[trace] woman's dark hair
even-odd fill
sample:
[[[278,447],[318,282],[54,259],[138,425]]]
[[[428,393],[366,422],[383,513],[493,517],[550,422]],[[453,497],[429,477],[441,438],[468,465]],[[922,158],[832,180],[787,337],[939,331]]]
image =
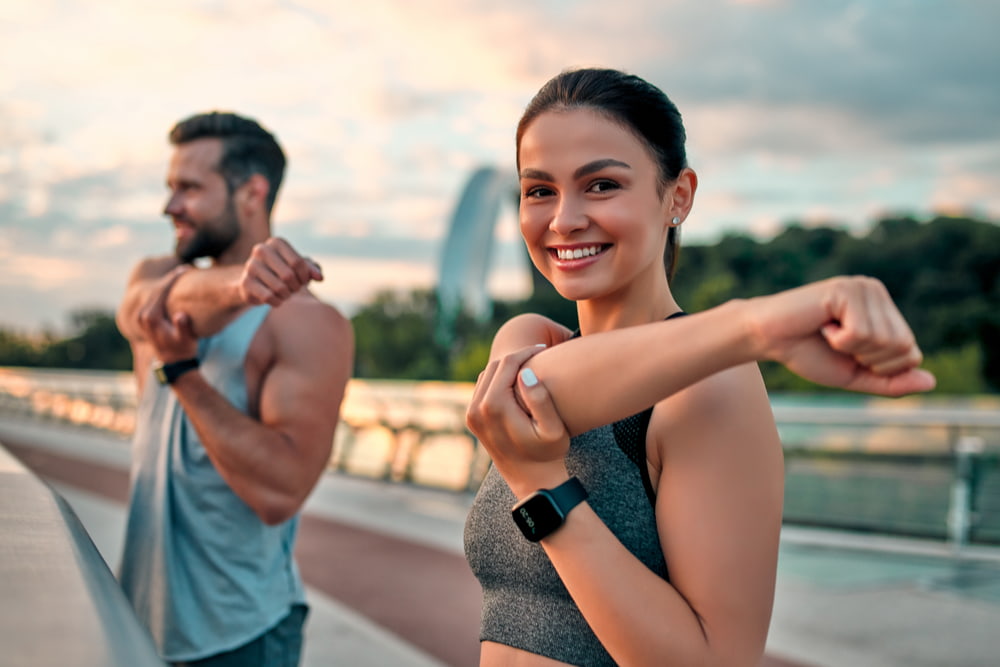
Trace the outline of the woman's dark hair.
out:
[[[660,89],[637,76],[610,69],[587,68],[564,71],[548,81],[528,104],[517,126],[516,141],[519,168],[519,149],[524,132],[535,118],[547,111],[580,108],[591,109],[632,132],[648,149],[659,169],[659,193],[662,197],[667,185],[676,179],[687,164],[685,145],[686,135],[680,113],[675,105]],[[673,226],[669,229],[664,258],[665,267],[669,280],[673,278],[679,256],[679,227]]]
[[[217,138],[221,140],[223,148],[218,168],[227,185],[230,194],[243,184],[254,174],[262,174],[270,185],[266,204],[268,212],[273,208],[286,166],[286,158],[275,137],[256,121],[230,112],[213,111],[194,115],[177,123],[169,133],[169,140],[174,146],[205,138]]]

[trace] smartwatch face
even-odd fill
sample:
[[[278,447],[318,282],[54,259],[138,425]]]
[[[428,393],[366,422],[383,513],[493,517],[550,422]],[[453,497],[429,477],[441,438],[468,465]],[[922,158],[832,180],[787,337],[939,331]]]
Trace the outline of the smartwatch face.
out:
[[[563,524],[565,518],[563,514],[545,491],[539,491],[515,506],[511,513],[515,522],[528,540],[537,541],[543,538]]]

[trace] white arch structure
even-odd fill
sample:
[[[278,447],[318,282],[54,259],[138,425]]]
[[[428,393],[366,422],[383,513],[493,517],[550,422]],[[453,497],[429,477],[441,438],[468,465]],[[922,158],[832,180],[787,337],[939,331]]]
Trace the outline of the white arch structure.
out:
[[[485,166],[475,170],[466,185],[451,218],[440,266],[437,290],[439,306],[438,337],[445,342],[450,341],[455,316],[463,309],[475,317],[484,318],[491,314],[491,301],[487,288],[487,278],[493,256],[494,230],[499,218],[501,205],[505,200],[517,202],[517,184],[512,173],[492,166]]]

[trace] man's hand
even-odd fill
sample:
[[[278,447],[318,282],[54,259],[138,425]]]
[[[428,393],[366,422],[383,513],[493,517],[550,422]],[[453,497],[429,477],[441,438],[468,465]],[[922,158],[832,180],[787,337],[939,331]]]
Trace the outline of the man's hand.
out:
[[[319,266],[309,258],[302,256],[283,239],[276,237],[272,237],[254,246],[249,259],[245,263],[239,286],[239,292],[245,304],[256,305],[267,303],[272,306],[278,306],[311,281],[323,281],[323,275]]]
[[[190,317],[185,313],[179,312],[170,317],[166,309],[167,298],[171,289],[178,278],[192,267],[183,265],[174,269],[164,276],[139,311],[138,324],[146,340],[153,349],[155,357],[164,363],[191,358],[197,356],[197,344],[198,340],[193,331]]]

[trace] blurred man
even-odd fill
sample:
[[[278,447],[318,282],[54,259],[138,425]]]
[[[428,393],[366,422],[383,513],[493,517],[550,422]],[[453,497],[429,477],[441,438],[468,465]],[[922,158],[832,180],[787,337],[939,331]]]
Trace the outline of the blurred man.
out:
[[[312,280],[322,280],[321,268],[271,233],[271,214],[286,164],[283,151],[270,133],[253,120],[235,114],[214,112],[195,115],[175,125],[169,136],[174,149],[167,176],[169,195],[165,210],[174,225],[175,253],[143,260],[132,271],[116,322],[132,349],[139,398],[131,480],[131,493],[120,581],[139,618],[148,627],[163,658],[174,665],[225,666],[297,666],[307,610],[301,578],[292,557],[299,510],[327,465],[344,390],[353,364],[353,336],[349,320],[306,290]]]

